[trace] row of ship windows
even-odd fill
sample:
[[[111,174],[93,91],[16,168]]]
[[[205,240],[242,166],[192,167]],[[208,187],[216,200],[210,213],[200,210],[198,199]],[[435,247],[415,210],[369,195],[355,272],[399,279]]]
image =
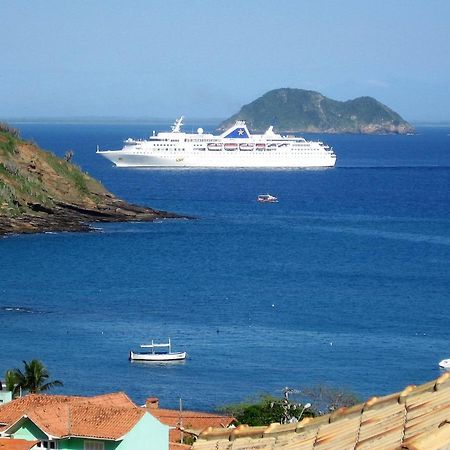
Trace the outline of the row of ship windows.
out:
[[[283,142],[285,143],[281,143],[275,144],[277,143],[270,143],[266,145],[272,146],[270,145],[277,146],[275,145],[282,146],[291,145],[295,147],[309,147],[309,143],[287,143]],[[216,145],[222,145],[222,143],[218,142],[211,142],[211,140],[198,140],[194,141],[186,140],[186,142],[208,142],[209,144]],[[178,144],[159,144],[153,143],[153,146],[158,147],[174,147]],[[174,142],[180,142],[178,141],[171,141]],[[263,144],[261,145],[265,145],[267,144]],[[195,143],[194,146],[195,148]]]
[[[271,152],[276,149],[244,149],[246,150],[241,149],[239,150],[235,149],[231,150],[215,149],[208,149],[209,152],[233,153],[237,151],[246,153],[254,151],[258,153],[265,152]],[[322,152],[318,152],[315,150],[295,150],[295,149],[288,152],[294,154],[310,155],[315,154],[322,155]],[[185,152],[185,149],[165,149],[156,149],[159,151],[163,151],[173,153]],[[145,151],[135,151],[132,153],[142,155],[146,155],[149,153]],[[206,151],[206,148],[194,148],[195,151]]]

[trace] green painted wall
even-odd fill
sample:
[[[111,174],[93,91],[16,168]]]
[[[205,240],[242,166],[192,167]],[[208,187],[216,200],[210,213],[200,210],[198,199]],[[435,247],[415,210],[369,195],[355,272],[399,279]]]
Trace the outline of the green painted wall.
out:
[[[58,450],[84,450],[84,445],[85,439],[79,438],[73,438],[69,439],[65,439],[58,442]],[[121,442],[109,441],[103,441],[105,444],[105,450],[115,450]]]
[[[47,435],[41,431],[41,429],[36,426],[30,419],[26,419],[20,422],[19,422],[17,427],[11,430],[10,432],[15,438],[20,439],[30,440],[39,439],[48,439]]]
[[[145,414],[130,432],[125,437],[117,448],[119,450],[169,450],[169,427],[161,423],[154,417],[148,413]]]
[[[129,433],[128,433],[122,441],[103,441],[105,444],[105,450],[169,450],[169,427],[163,424],[149,414],[147,412]],[[59,450],[84,450],[84,439],[76,438],[72,438],[59,441]]]

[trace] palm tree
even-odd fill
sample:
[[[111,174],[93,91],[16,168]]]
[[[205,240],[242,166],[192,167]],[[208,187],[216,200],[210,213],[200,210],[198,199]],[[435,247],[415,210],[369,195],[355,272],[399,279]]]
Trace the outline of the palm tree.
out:
[[[6,371],[5,376],[5,381],[6,389],[7,391],[11,391],[12,393],[13,398],[15,398],[16,397],[19,390],[16,380],[16,375],[14,371],[10,369]]]
[[[14,369],[13,371],[15,378],[16,390],[21,389],[30,393],[40,393],[56,386],[63,386],[62,382],[58,380],[51,381],[47,381],[49,377],[49,373],[41,361],[34,359],[29,362],[23,361],[24,365],[24,369],[23,373],[20,369]]]

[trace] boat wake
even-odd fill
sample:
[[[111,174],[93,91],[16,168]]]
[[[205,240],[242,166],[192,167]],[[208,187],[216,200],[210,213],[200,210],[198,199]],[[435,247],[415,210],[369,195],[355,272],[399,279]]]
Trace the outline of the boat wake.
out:
[[[365,229],[350,227],[315,226],[309,226],[310,231],[314,231],[338,233],[343,233],[362,236],[370,236],[388,239],[406,241],[420,243],[424,243],[450,246],[450,238],[443,236],[422,235],[410,233],[385,231],[370,229]],[[303,229],[306,227],[300,227]]]
[[[44,312],[40,311],[39,311],[32,308],[19,306],[2,306],[4,307],[0,307],[0,312],[9,313],[31,314],[40,314]]]

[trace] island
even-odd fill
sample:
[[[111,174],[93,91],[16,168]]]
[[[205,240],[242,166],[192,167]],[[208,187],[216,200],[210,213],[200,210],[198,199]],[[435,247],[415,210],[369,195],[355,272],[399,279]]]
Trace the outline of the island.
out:
[[[172,213],[134,205],[117,198],[96,180],[70,162],[72,156],[69,152],[63,160],[50,152],[42,150],[34,143],[21,139],[17,130],[5,124],[0,124],[0,235],[12,233],[29,233],[59,231],[88,231],[92,229],[90,224],[94,222],[149,221],[160,219],[182,217]]]
[[[318,92],[308,90],[287,88],[271,90],[259,98],[241,108],[239,112],[222,122],[219,126],[219,130],[225,130],[237,120],[245,120],[252,131],[263,132],[272,124],[279,132],[290,133],[304,132],[319,133],[352,133],[375,134],[408,134],[414,132],[414,128],[397,113],[374,98],[365,96],[345,101],[339,101],[331,99]]]

